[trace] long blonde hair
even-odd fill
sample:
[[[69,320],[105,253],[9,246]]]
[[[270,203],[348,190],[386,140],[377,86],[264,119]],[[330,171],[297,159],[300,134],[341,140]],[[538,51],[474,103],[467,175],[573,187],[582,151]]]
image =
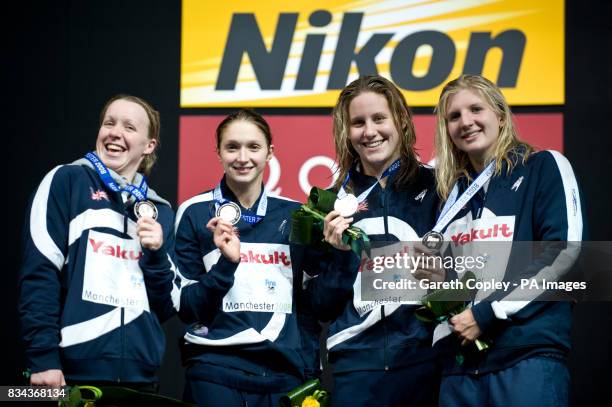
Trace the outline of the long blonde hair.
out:
[[[467,169],[470,163],[467,153],[460,150],[454,145],[448,132],[447,121],[447,109],[450,98],[462,90],[471,90],[476,92],[482,99],[497,115],[500,119],[499,135],[485,157],[485,162],[495,161],[495,175],[500,175],[504,160],[507,164],[508,174],[520,157],[524,163],[534,150],[532,146],[518,139],[518,135],[512,119],[512,114],[509,106],[499,88],[489,80],[479,75],[463,75],[446,84],[441,93],[438,104],[435,109],[437,124],[435,138],[437,191],[442,200],[446,200],[455,182],[462,176],[470,177]]]
[[[393,185],[398,186],[410,181],[417,171],[419,165],[414,148],[416,137],[411,114],[404,97],[394,84],[382,76],[374,75],[360,77],[349,84],[341,92],[333,111],[333,132],[339,176],[334,187],[339,188],[353,165],[359,162],[359,156],[351,144],[349,136],[350,122],[349,107],[352,100],[363,93],[370,92],[384,96],[389,106],[395,126],[399,135],[399,145],[401,165]]]

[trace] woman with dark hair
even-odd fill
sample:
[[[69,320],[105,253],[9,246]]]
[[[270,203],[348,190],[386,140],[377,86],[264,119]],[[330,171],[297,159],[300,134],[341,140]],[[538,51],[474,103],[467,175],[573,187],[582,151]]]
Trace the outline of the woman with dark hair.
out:
[[[577,258],[584,231],[579,189],[571,166],[564,156],[555,151],[535,152],[531,145],[519,140],[508,104],[497,86],[480,75],[464,75],[446,84],[437,105],[436,172],[438,192],[443,201],[447,201],[449,225],[438,225],[450,242],[452,237],[477,234],[473,241],[462,240],[460,245],[451,244],[454,253],[474,249],[488,241],[497,241],[479,277],[487,282],[493,278],[508,282],[512,288],[477,292],[473,305],[449,320],[450,328],[436,346],[451,349],[445,360],[439,404],[446,406],[487,405],[525,405],[550,406],[567,405],[569,378],[566,360],[570,346],[571,306],[567,301],[545,302],[535,300],[544,290],[521,290],[516,287],[522,278],[541,285],[544,280],[556,280],[566,273]],[[486,351],[479,351],[471,343],[479,338],[488,341],[490,345]],[[442,338],[446,324],[436,327]],[[529,242],[541,242],[537,252]]]
[[[423,323],[416,318],[414,312],[420,303],[416,297],[411,301],[368,301],[362,299],[362,277],[365,272],[358,259],[342,241],[342,234],[351,224],[362,229],[371,239],[385,245],[402,242],[411,247],[431,229],[438,204],[432,171],[419,163],[414,148],[416,138],[412,117],[403,95],[390,81],[380,76],[365,76],[353,81],[342,90],[333,112],[333,131],[340,177],[334,188],[340,201],[353,200],[361,210],[342,213],[332,210],[325,219],[324,239],[333,246],[331,256],[322,262],[321,274],[308,282],[320,294],[315,297],[315,312],[331,322],[327,339],[328,359],[333,369],[334,383],[333,405],[434,405],[439,383],[434,354],[431,345],[433,327]],[[372,259],[378,253],[372,249]]]
[[[23,265],[19,275],[19,309],[32,385],[58,386],[68,384],[114,384],[147,391],[156,391],[156,371],[161,364],[166,341],[159,322],[173,313],[169,306],[148,301],[151,293],[166,289],[171,283],[170,262],[166,252],[173,246],[173,213],[169,204],[148,187],[145,175],[149,173],[156,159],[155,152],[160,142],[160,116],[149,103],[135,96],[119,95],[109,100],[102,111],[95,151],[69,165],[60,165],[47,174],[37,189],[29,208],[26,221]]]
[[[280,396],[304,382],[310,356],[303,349],[303,337],[300,331],[303,316],[302,273],[297,266],[299,256],[291,250],[288,240],[291,224],[291,213],[299,207],[298,203],[279,196],[268,196],[263,186],[264,170],[274,151],[270,129],[263,117],[251,110],[242,109],[228,116],[219,124],[216,134],[216,148],[225,175],[214,189],[195,196],[182,204],[177,214],[176,233],[176,261],[181,280],[179,294],[173,297],[181,319],[190,324],[182,345],[183,358],[187,366],[186,400],[202,405],[245,406],[278,406]]]

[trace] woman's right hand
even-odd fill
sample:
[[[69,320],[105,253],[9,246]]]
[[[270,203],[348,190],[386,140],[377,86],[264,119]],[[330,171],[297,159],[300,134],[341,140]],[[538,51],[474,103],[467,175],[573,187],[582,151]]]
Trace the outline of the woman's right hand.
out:
[[[445,280],[446,272],[441,263],[440,257],[420,243],[415,243],[414,248],[414,256],[419,258],[419,262],[415,263],[420,265],[413,272],[414,277],[419,280],[423,280],[441,282]]]
[[[62,370],[58,369],[52,369],[48,370],[31,374],[30,379],[30,386],[50,386],[56,388],[58,388],[62,386],[66,386],[66,384]]]
[[[338,212],[334,210],[329,213],[324,219],[324,226],[323,230],[324,240],[333,246],[334,248],[347,251],[351,249],[349,245],[344,244],[342,241],[342,233],[349,228],[353,218],[345,218]]]
[[[236,263],[240,263],[240,241],[233,225],[223,220],[219,217],[214,217],[208,222],[206,226],[213,234],[213,241],[222,254],[230,261]]]

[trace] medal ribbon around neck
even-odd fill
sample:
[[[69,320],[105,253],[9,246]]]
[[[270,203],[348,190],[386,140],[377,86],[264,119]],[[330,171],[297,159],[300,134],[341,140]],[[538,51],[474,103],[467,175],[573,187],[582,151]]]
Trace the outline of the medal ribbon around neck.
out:
[[[147,199],[148,185],[146,181],[146,177],[142,176],[142,181],[139,187],[129,183],[124,187],[120,187],[112,177],[109,170],[94,152],[90,152],[85,155],[85,157],[94,167],[104,184],[113,191],[118,192],[127,192],[135,198],[137,202],[145,201]]]
[[[239,213],[241,218],[246,222],[252,225],[256,224],[265,218],[267,208],[267,195],[264,187],[262,193],[258,206],[257,211],[255,215],[245,214]],[[235,205],[237,204],[233,202],[224,198],[222,194],[221,188],[221,184],[218,184],[215,188],[213,194],[213,198],[215,201],[215,206],[217,210],[223,205],[230,203]],[[239,211],[239,205],[238,208]]]
[[[423,244],[433,250],[439,250],[443,242],[442,230],[446,227],[459,212],[491,178],[495,169],[495,161],[492,161],[465,191],[457,198],[459,189],[457,180],[432,230],[424,235],[423,239]]]
[[[400,167],[401,160],[399,159],[394,161],[369,188],[361,193],[357,198],[358,203],[360,204],[365,201],[367,197],[378,183],[382,179],[391,175],[397,171]],[[345,191],[345,187],[348,183],[350,179],[351,171],[350,169],[337,194],[338,199],[343,199],[349,194]]]

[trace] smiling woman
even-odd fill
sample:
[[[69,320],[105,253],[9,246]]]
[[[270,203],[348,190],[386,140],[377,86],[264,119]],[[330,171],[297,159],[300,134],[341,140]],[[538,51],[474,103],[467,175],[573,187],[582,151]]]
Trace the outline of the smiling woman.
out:
[[[437,327],[435,347],[442,350],[443,375],[440,393],[440,404],[447,406],[480,405],[520,405],[559,406],[568,404],[569,375],[566,361],[570,347],[570,332],[572,321],[571,303],[562,298],[557,301],[536,301],[548,298],[538,288],[525,295],[517,295],[518,284],[534,283],[536,288],[549,280],[560,280],[572,266],[578,255],[567,242],[579,242],[584,239],[583,212],[578,185],[571,166],[567,159],[557,151],[535,151],[530,145],[520,140],[513,124],[510,108],[502,92],[494,83],[479,75],[463,75],[445,84],[437,106],[436,156],[437,160],[436,173],[438,193],[447,202],[445,220],[436,226],[449,240],[456,240],[453,236],[466,236],[477,230],[501,230],[499,234],[481,234],[476,241],[462,239],[461,249],[451,244],[452,254],[457,258],[466,251],[479,251],[483,240],[506,241],[507,256],[493,255],[477,274],[483,284],[467,287],[477,289],[475,301],[466,309],[448,320]],[[549,241],[558,243],[538,246],[537,251],[524,246],[513,245],[513,241]],[[485,353],[471,343],[483,339],[491,344]],[[502,276],[503,282],[491,277]]]
[[[384,96],[371,92],[364,92],[354,98],[349,107],[350,124],[349,137],[352,146],[359,156],[365,174],[376,177],[380,177],[385,169],[401,156],[399,148],[400,138],[387,101]]]
[[[109,100],[101,112],[100,121],[100,128],[96,144],[96,151],[101,160],[110,168],[120,174],[131,182],[137,170],[148,176],[156,160],[156,151],[160,143],[160,122],[159,113],[153,109],[150,105],[139,98],[127,95],[117,95]]]
[[[447,110],[447,126],[450,137],[457,148],[467,154],[474,169],[479,173],[483,170],[488,151],[497,140],[502,122],[502,118],[472,89],[462,89],[449,99]]]
[[[242,109],[228,116],[218,125],[216,133],[216,150],[225,175],[213,189],[193,197],[182,204],[178,212],[176,226],[176,263],[181,283],[172,299],[183,321],[190,324],[184,337],[183,359],[187,361],[187,377],[184,397],[188,401],[203,405],[243,406],[248,405],[277,407],[280,396],[305,381],[308,367],[318,366],[313,353],[303,347],[306,342],[302,321],[306,313],[302,307],[302,268],[297,266],[300,257],[289,243],[289,225],[292,213],[299,207],[298,203],[279,196],[269,196],[262,183],[265,165],[274,155],[270,128],[262,116],[252,110]]]
[[[402,304],[398,297],[388,297],[389,302],[369,301],[362,298],[362,284],[359,260],[342,241],[342,233],[353,223],[367,233],[371,241],[377,241],[377,247],[372,249],[371,259],[383,253],[388,242],[415,242],[431,230],[438,203],[432,170],[418,163],[414,149],[416,137],[411,114],[403,95],[393,83],[381,76],[364,76],[353,81],[342,90],[333,111],[333,132],[339,171],[338,181],[334,187],[338,196],[352,194],[359,210],[345,218],[337,211],[330,212],[325,219],[323,236],[334,248],[328,253],[320,253],[318,276],[308,281],[308,288],[319,293],[313,311],[331,323],[327,340],[328,359],[333,368],[334,386],[332,405],[431,406],[436,404],[438,378],[434,352],[431,348],[432,328],[415,318],[416,305]]]
[[[225,173],[225,181],[246,209],[252,207],[256,200],[260,195],[265,166],[273,156],[274,147],[271,143],[271,133],[268,125],[261,116],[251,113],[247,110],[240,110],[235,114],[229,116],[220,123],[217,130],[217,153]]]
[[[60,165],[48,173],[37,189],[29,208],[24,238],[24,260],[19,277],[19,307],[31,376],[31,385],[113,384],[149,391],[156,390],[155,372],[163,359],[164,335],[159,323],[174,312],[166,303],[149,302],[149,293],[170,284],[172,277],[167,252],[173,244],[173,213],[168,202],[160,197],[149,187],[143,174],[137,171],[149,172],[155,160],[154,152],[159,143],[159,114],[144,100],[130,95],[119,95],[110,99],[102,111],[96,150],[69,165]]]

